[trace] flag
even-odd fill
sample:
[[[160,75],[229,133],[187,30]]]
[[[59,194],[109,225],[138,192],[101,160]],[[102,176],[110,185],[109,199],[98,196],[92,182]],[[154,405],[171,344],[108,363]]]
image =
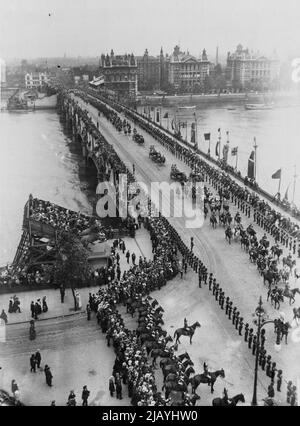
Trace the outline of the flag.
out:
[[[279,169],[272,175],[272,179],[281,179],[281,169]]]
[[[236,156],[238,152],[238,147],[234,147],[233,149],[232,147],[231,154],[232,156]]]
[[[164,118],[168,118],[169,116],[168,117],[168,112],[166,112],[163,117]]]
[[[220,142],[218,141],[216,145],[215,151],[215,155],[218,157],[219,157],[219,148]]]
[[[252,151],[248,160],[248,171],[247,175],[249,179],[254,179],[254,163],[255,153],[256,152]]]
[[[204,133],[204,138],[207,142],[207,139],[209,142],[210,138],[210,133]]]

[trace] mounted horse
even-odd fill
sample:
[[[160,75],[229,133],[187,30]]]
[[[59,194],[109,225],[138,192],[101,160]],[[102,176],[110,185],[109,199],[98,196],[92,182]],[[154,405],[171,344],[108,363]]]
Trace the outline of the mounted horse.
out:
[[[197,321],[192,325],[186,328],[181,328],[177,329],[174,333],[174,339],[176,336],[175,344],[180,343],[180,342],[179,338],[183,335],[184,336],[189,336],[190,338],[190,344],[192,344],[192,338],[194,334],[197,327],[201,327],[200,323]]]
[[[226,398],[217,398],[213,399],[212,404],[212,406],[236,406],[239,402],[244,403],[245,403],[245,399],[243,394],[241,393],[236,395],[232,398],[229,398],[227,403],[225,399]]]
[[[224,369],[222,369],[214,372],[210,372],[209,371],[207,375],[203,374],[200,374],[196,375],[189,380],[189,384],[190,382],[192,386],[192,393],[194,394],[197,388],[201,383],[210,385],[211,387],[211,393],[215,392],[214,391],[214,384],[219,376],[223,378],[225,378],[225,374]]]
[[[298,288],[290,289],[288,288],[290,287],[286,286],[283,292],[283,296],[289,298],[289,305],[290,305],[295,302],[295,296],[296,294],[300,294],[300,289]]]
[[[290,275],[292,272],[292,270],[295,265],[296,267],[296,260],[291,260],[293,259],[289,256],[287,257],[283,257],[282,262],[284,267],[285,265],[288,266],[290,269]]]

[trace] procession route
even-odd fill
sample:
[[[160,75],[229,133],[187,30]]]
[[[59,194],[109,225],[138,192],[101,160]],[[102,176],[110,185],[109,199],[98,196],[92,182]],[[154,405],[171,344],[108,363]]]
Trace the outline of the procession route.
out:
[[[262,295],[265,307],[271,319],[278,317],[278,313],[266,300],[267,291],[258,273],[255,265],[250,264],[248,254],[241,250],[240,245],[234,242],[230,245],[226,242],[223,227],[212,230],[207,219],[202,228],[198,229],[185,229],[185,218],[174,217],[169,219],[170,223],[176,228],[186,245],[190,247],[190,237],[194,238],[194,251],[216,277],[222,288],[237,307],[246,322],[256,330],[253,320],[253,315],[258,303],[259,296]],[[199,315],[203,316],[203,321],[207,323],[207,329],[197,330],[192,351],[199,339],[204,350],[201,360],[206,359],[209,363],[212,358],[217,369],[227,363],[233,377],[230,381],[234,383],[241,381],[237,378],[242,374],[247,383],[248,394],[252,386],[254,363],[254,358],[246,344],[234,329],[232,325],[216,302],[211,300],[212,296],[207,289],[196,290],[198,277],[193,278],[194,293],[187,299],[186,287],[177,288],[176,295],[170,305],[170,311],[177,312],[171,327],[182,327],[184,315],[190,324],[192,320],[199,320]],[[132,123],[132,126],[137,128],[138,132],[144,136],[145,142],[144,146],[137,145],[131,137],[118,132],[110,122],[102,115],[99,119],[97,109],[80,98],[73,95],[82,107],[88,111],[95,124],[99,123],[99,130],[114,148],[129,170],[132,170],[132,164],[135,164],[135,176],[138,181],[143,181],[149,186],[153,180],[170,182],[170,170],[171,164],[177,164],[180,170],[189,174],[190,168],[174,156],[150,135]],[[285,379],[296,382],[300,374],[300,365],[298,361],[300,353],[300,346],[290,341],[287,347],[283,342],[280,354],[274,352],[275,337],[272,326],[266,328],[266,348],[279,368],[283,369]],[[148,156],[150,145],[154,145],[166,158],[166,165],[158,166],[150,160]],[[211,330],[217,328],[223,334],[231,337],[231,353],[226,355],[227,343],[217,339]],[[288,320],[292,320],[292,310],[286,300],[281,309],[285,312]],[[213,312],[209,316],[202,312],[200,306],[201,300]],[[235,361],[238,356],[244,357],[243,366],[237,369],[233,367]],[[270,381],[266,379],[265,372],[259,371],[259,379],[264,383],[264,390]],[[282,394],[277,395],[278,399],[285,401],[285,383],[282,387]],[[251,221],[242,214],[242,225],[247,226]],[[255,225],[259,239],[263,234],[262,229]],[[230,212],[234,215],[237,209],[230,203]],[[167,304],[173,287],[168,286]],[[202,367],[198,362],[197,367],[197,374]],[[260,393],[263,397],[267,396],[261,388]],[[297,295],[295,307],[300,301]],[[195,351],[195,358],[200,358]],[[168,203],[166,197],[163,202]]]

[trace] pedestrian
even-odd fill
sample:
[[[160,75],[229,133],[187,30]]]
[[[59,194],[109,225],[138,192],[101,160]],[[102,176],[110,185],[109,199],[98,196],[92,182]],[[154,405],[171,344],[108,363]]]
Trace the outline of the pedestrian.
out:
[[[127,263],[129,264],[130,253],[129,250],[127,250],[126,255]]]
[[[253,338],[252,351],[252,355],[255,355],[257,347],[257,337],[255,334]]]
[[[88,302],[86,309],[87,316],[87,320],[90,321],[91,317],[91,308],[89,303]]]
[[[61,302],[62,303],[64,303],[65,293],[65,289],[63,285],[61,285],[60,288]]]
[[[266,367],[266,374],[269,378],[270,377],[271,371],[271,356],[269,355],[267,356]]]
[[[44,296],[42,300],[42,310],[45,314],[48,310],[47,302],[46,300],[46,296]]]
[[[133,176],[135,173],[135,164],[133,164],[132,166],[133,172]]]
[[[35,354],[35,358],[37,367],[38,368],[40,369],[41,361],[41,356],[40,351],[38,348]]]
[[[49,366],[46,363],[44,370],[46,380],[46,384],[50,387],[52,387],[52,382],[53,376]]]
[[[83,388],[82,395],[82,406],[88,406],[88,398],[90,394],[90,391],[88,390],[86,384]]]
[[[74,390],[71,390],[69,395],[68,398],[67,405],[70,406],[75,406],[77,405],[76,400],[76,396],[74,392]]]
[[[277,391],[280,392],[281,392],[282,379],[282,375],[283,373],[281,369],[279,369],[277,373]]]
[[[291,395],[290,402],[291,406],[295,406],[297,398],[297,392],[296,394],[297,388],[296,386],[293,386],[291,391]]]
[[[35,354],[32,354],[30,358],[30,367],[31,367],[30,371],[35,373],[36,371],[36,363]]]
[[[109,379],[109,389],[111,397],[115,396],[114,395],[115,389],[115,381],[114,376],[111,376]]]
[[[122,396],[122,385],[121,380],[118,374],[118,372],[116,378],[115,382],[116,390],[116,395],[117,399],[123,399]]]
[[[0,316],[0,319],[2,319],[6,325],[8,323],[8,319],[7,314],[6,314],[4,309],[3,308]]]
[[[135,253],[133,252],[131,256],[133,265],[135,265],[135,261],[136,257]]]
[[[35,305],[33,301],[31,301],[30,309],[31,311],[31,317],[34,318],[35,318]]]
[[[292,392],[292,381],[289,381],[287,385],[287,397],[286,402],[290,404]]]
[[[55,400],[52,400],[50,406],[56,406]]]

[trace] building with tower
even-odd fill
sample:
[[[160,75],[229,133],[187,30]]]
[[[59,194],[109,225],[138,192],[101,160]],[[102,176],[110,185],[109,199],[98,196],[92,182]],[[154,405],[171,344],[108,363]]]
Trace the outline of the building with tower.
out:
[[[150,56],[146,48],[144,55],[137,57],[138,73],[138,90],[145,90],[162,89],[164,85],[168,80],[168,56],[164,56],[162,47],[159,56]]]
[[[133,54],[115,55],[112,49],[110,55],[101,54],[100,65],[100,73],[104,79],[104,88],[113,91],[120,96],[134,100],[136,98],[137,92],[138,73],[137,60]]]
[[[270,59],[258,53],[249,52],[249,48],[244,48],[240,43],[233,54],[228,52],[227,57],[226,78],[233,88],[240,89],[265,89],[269,87],[271,83],[279,78],[280,63],[275,54]]]
[[[181,52],[179,46],[175,46],[173,53],[170,57],[169,63],[168,74],[168,79],[169,83],[173,85],[176,89],[183,88],[188,91],[192,91],[195,85],[203,87],[206,79],[213,67],[213,65],[208,59],[207,54],[205,49],[204,49],[200,58],[190,55],[189,52]]]

